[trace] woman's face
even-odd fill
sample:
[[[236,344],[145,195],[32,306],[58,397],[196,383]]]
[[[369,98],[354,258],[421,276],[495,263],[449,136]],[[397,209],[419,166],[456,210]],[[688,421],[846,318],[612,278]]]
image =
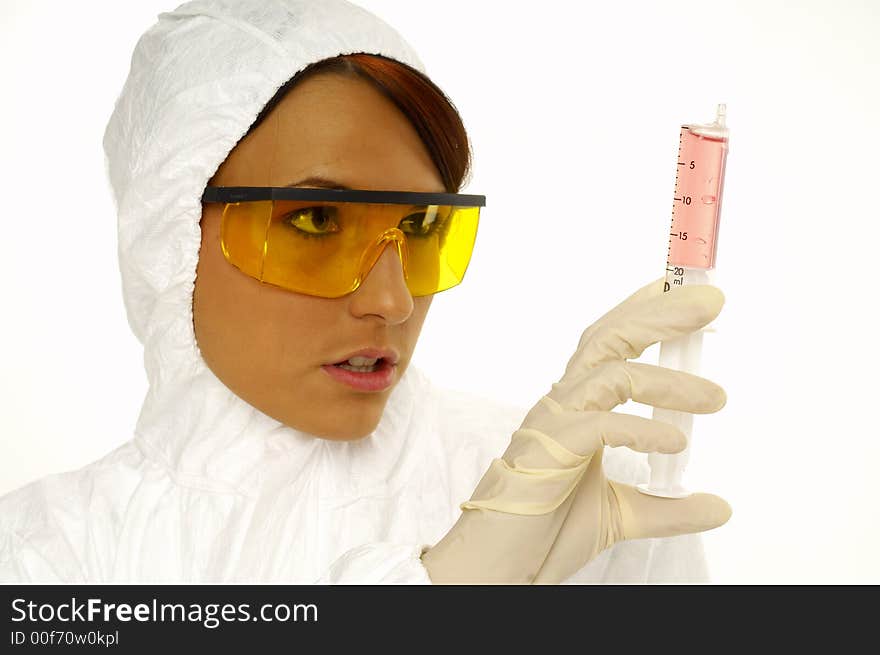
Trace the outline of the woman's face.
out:
[[[396,248],[388,246],[357,290],[342,298],[324,299],[283,290],[247,276],[225,260],[220,245],[222,203],[203,204],[200,252],[193,298],[194,330],[204,361],[226,386],[248,403],[286,425],[331,440],[349,440],[364,437],[377,426],[391,392],[407,368],[433,297],[413,298],[407,288]],[[352,189],[445,192],[443,182],[417,132],[395,106],[364,80],[325,73],[305,79],[287,94],[263,122],[234,148],[209,184],[216,186],[286,186],[313,177],[327,178]],[[351,387],[323,369],[365,348],[391,349],[399,355],[390,387],[382,391],[365,391]],[[314,187],[322,185],[312,182],[297,186]]]

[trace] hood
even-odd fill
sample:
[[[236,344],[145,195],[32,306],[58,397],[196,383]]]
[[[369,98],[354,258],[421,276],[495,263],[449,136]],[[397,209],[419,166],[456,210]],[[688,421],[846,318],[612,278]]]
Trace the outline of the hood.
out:
[[[208,181],[278,88],[309,64],[341,54],[366,53],[383,55],[425,72],[415,52],[390,26],[361,8],[342,0],[197,0],[162,15],[136,44],[128,77],[106,129],[103,143],[108,173],[118,212],[118,249],[124,299],[129,324],[142,345],[149,388],[135,430],[135,441],[147,456],[182,480],[204,487],[254,494],[269,461],[287,461],[286,475],[296,475],[295,467],[313,457],[325,457],[352,467],[352,479],[380,478],[394,462],[383,460],[380,454],[398,452],[406,435],[412,413],[415,373],[411,366],[392,393],[375,434],[355,442],[330,442],[289,428],[238,398],[207,368],[194,338],[192,298],[200,245],[201,196]]]

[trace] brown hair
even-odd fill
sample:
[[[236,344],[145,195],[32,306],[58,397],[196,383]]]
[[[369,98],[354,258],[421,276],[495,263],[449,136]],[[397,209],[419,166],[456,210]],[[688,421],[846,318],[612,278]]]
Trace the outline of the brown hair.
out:
[[[426,76],[410,66],[384,56],[358,53],[333,57],[311,64],[282,85],[261,111],[247,132],[254,130],[288,92],[300,81],[319,72],[330,72],[348,76],[358,76],[368,81],[396,105],[412,124],[424,143],[449,193],[457,193],[464,184],[471,168],[471,151],[466,131],[457,110],[449,98]]]

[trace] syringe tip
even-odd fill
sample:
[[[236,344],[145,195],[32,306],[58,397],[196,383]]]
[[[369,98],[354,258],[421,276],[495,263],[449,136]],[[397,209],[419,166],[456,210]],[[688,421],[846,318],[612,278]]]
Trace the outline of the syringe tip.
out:
[[[718,104],[716,114],[716,121],[715,121],[718,126],[725,127],[726,111],[726,104]]]

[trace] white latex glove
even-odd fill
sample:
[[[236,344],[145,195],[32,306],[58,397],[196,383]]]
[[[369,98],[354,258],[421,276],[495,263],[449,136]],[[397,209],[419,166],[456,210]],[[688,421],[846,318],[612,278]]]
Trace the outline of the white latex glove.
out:
[[[671,536],[708,530],[726,523],[732,512],[725,500],[710,494],[695,494],[679,500],[643,495],[633,486],[606,479],[602,465],[603,446],[625,446],[641,452],[677,453],[686,446],[686,436],[673,426],[650,419],[610,411],[630,399],[652,406],[694,413],[712,413],[722,408],[727,400],[722,387],[694,375],[626,360],[638,357],[650,345],[698,330],[716,318],[725,300],[718,288],[705,285],[676,288],[664,293],[662,278],[642,288],[586,329],[562,379],[531,409],[501,458],[493,461],[468,502],[462,503],[462,516],[440,542],[421,555],[433,583],[560,583],[606,549],[621,540]]]

